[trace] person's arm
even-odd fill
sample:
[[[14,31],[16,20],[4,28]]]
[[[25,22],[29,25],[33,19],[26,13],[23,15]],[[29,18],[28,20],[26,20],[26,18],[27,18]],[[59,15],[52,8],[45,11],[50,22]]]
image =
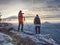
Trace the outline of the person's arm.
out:
[[[34,19],[34,25],[35,23],[35,17]]]
[[[41,25],[41,21],[40,19],[40,23]]]
[[[25,18],[24,16],[24,20],[25,22]]]
[[[23,12],[22,14],[24,14]]]
[[[24,21],[25,21],[25,17],[23,16]],[[24,14],[23,12],[22,14]]]

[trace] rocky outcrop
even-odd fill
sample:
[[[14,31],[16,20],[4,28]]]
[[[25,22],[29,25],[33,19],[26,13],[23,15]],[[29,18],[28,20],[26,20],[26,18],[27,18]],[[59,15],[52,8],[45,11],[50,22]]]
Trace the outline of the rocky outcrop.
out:
[[[16,34],[12,32],[9,32],[5,30],[0,30],[0,32],[1,32],[10,36],[11,36],[11,37],[16,39],[16,43],[15,41],[14,45],[38,45],[36,43],[29,38],[24,38],[19,35]]]

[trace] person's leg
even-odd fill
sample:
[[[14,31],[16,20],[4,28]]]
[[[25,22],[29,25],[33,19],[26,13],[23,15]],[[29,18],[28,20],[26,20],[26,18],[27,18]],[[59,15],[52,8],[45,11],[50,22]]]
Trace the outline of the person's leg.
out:
[[[18,25],[18,32],[20,29],[20,22]]]
[[[37,26],[35,26],[35,29],[37,35]]]
[[[40,34],[40,26],[38,26],[38,34]]]
[[[21,30],[23,33],[23,22],[21,25]]]

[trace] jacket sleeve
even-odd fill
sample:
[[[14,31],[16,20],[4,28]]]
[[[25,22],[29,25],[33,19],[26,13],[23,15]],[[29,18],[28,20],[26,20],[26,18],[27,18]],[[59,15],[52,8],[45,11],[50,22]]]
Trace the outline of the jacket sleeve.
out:
[[[24,16],[24,20],[25,22],[25,18]]]
[[[35,23],[35,17],[34,19],[34,25]]]
[[[40,23],[41,25],[41,21],[40,19]]]

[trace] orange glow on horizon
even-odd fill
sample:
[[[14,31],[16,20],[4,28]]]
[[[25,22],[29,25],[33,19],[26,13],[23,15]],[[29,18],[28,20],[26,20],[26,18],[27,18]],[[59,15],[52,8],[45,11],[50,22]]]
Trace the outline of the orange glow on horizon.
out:
[[[60,20],[49,20],[41,19],[41,23],[48,22],[53,23],[60,22]],[[34,23],[34,22],[33,18],[32,20],[28,20],[28,19],[23,22],[25,23]],[[18,20],[13,20],[9,21],[5,21],[5,22],[12,23],[18,23]]]

